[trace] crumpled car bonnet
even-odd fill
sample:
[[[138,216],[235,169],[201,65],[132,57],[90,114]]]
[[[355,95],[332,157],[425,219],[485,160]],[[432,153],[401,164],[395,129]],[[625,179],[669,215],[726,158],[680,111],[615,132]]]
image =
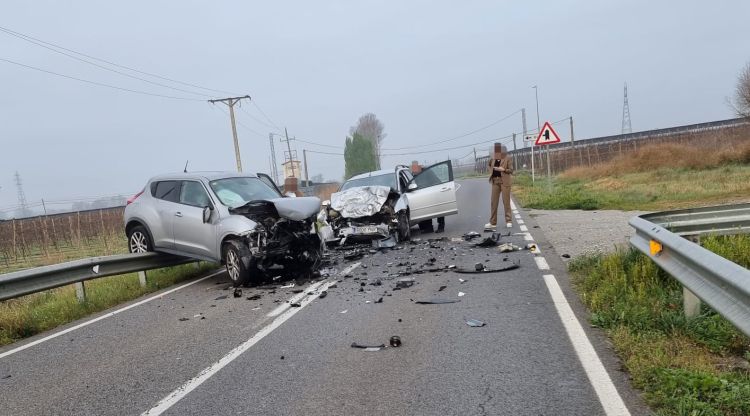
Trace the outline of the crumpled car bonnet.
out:
[[[321,205],[320,199],[316,197],[297,197],[293,198],[279,198],[269,200],[273,202],[278,212],[279,216],[295,221],[301,221],[311,217],[319,212]]]
[[[345,218],[359,218],[373,215],[379,212],[391,192],[391,188],[387,186],[364,186],[360,187],[354,187],[331,195],[331,208],[337,211]]]

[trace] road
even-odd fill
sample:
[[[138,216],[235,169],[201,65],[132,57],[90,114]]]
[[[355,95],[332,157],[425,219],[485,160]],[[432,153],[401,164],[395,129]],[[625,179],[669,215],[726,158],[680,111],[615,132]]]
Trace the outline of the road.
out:
[[[644,414],[648,411],[630,387],[603,335],[586,324],[586,314],[571,289],[563,265],[533,221],[521,212],[521,221],[504,240],[523,246],[533,239],[542,250],[536,255],[525,250],[501,255],[496,248],[470,248],[470,243],[449,241],[423,244],[437,235],[415,235],[423,241],[333,266],[338,272],[320,281],[287,289],[245,288],[241,298],[234,298],[221,271],[167,292],[162,292],[53,331],[0,349],[0,414],[15,415],[67,414],[86,415],[160,414],[175,415],[346,415],[369,414],[408,415],[609,415]],[[446,218],[446,237],[457,237],[470,230],[480,231],[486,221],[488,185],[484,179],[464,180],[458,192],[460,215]],[[459,275],[452,270],[412,275],[416,285],[397,291],[392,290],[397,278],[389,276],[406,268],[397,264],[412,263],[415,270],[429,266],[431,257],[439,267],[451,264],[473,268],[477,261],[496,268],[518,260],[519,269],[497,273]],[[352,348],[351,343],[387,344],[392,335],[399,335],[404,344],[375,351]],[[460,302],[445,304],[418,304],[414,301],[439,297]],[[469,328],[464,319],[481,319],[487,326]],[[329,296],[317,298],[325,288]],[[380,278],[382,286],[370,285]]]

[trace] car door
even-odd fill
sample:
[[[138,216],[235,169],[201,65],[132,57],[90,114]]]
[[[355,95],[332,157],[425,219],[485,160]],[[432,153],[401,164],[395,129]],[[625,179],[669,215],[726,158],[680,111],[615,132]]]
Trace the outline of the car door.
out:
[[[408,199],[410,214],[410,219],[412,223],[443,216],[457,214],[458,210],[457,205],[454,180],[451,161],[447,160],[425,168],[409,182],[409,187],[414,189],[408,189]]]
[[[148,224],[152,237],[155,248],[174,249],[174,241],[173,226],[175,217],[175,213],[178,207],[180,185],[180,181],[170,180],[165,180],[152,183],[151,188],[152,195],[155,199],[156,210],[158,219],[157,223],[152,224]]]
[[[174,237],[175,249],[184,253],[213,259],[217,258],[216,252],[217,244],[216,216],[218,215],[213,208],[215,206],[201,181],[193,180],[182,181],[179,200],[179,208],[175,211],[174,228]],[[211,217],[208,222],[203,223],[203,213],[205,206],[212,209]]]
[[[278,187],[276,184],[269,175],[262,173],[258,173],[256,174],[260,180],[279,193],[279,196],[283,196],[282,192]]]

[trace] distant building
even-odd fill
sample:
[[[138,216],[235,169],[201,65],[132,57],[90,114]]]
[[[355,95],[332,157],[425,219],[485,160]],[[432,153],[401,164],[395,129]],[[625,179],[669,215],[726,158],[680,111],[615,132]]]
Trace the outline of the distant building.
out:
[[[293,177],[300,178],[304,177],[301,171],[301,162],[298,160],[292,160],[291,162],[289,161],[282,163],[284,179],[285,178]]]

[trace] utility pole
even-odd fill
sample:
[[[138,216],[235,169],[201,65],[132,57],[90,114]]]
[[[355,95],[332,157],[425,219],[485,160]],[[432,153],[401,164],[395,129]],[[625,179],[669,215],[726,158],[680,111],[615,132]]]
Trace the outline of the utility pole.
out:
[[[278,183],[278,170],[276,158],[275,148],[273,138],[273,133],[269,133],[269,140],[270,148],[271,156],[270,154],[271,164],[271,173],[275,182]]]
[[[285,127],[284,132],[285,130],[285,140],[288,148],[289,156],[289,160],[292,176],[292,177],[296,177],[295,173],[294,168],[293,158],[290,146],[290,140],[288,136],[287,128]]]
[[[27,202],[22,182],[21,177],[18,171],[16,171],[14,176],[17,190],[18,203],[20,207],[21,217],[27,217],[31,215]]]
[[[306,149],[303,149],[303,161],[304,165],[305,181],[307,182],[307,186],[309,186],[308,166],[307,161],[306,153]]]
[[[575,147],[574,140],[574,129],[573,118],[574,117],[570,116],[570,135],[571,139],[572,147]]]
[[[234,105],[239,102],[243,99],[251,99],[250,95],[245,95],[247,96],[223,98],[223,99],[208,100],[208,102],[214,104],[218,102],[225,104],[229,107],[230,118],[231,122],[232,131],[236,157],[237,171],[242,173],[242,169],[240,153],[234,111]]]
[[[524,144],[525,148],[528,141],[528,135],[527,128],[526,113],[525,108],[521,108],[522,122],[523,136]],[[534,160],[534,144],[532,141],[531,146],[531,157],[532,179],[532,185],[535,181]]]
[[[515,154],[517,149],[516,142],[516,133],[513,133],[513,137],[514,153]],[[513,162],[513,168],[515,171],[516,167],[515,157],[512,158]]]

